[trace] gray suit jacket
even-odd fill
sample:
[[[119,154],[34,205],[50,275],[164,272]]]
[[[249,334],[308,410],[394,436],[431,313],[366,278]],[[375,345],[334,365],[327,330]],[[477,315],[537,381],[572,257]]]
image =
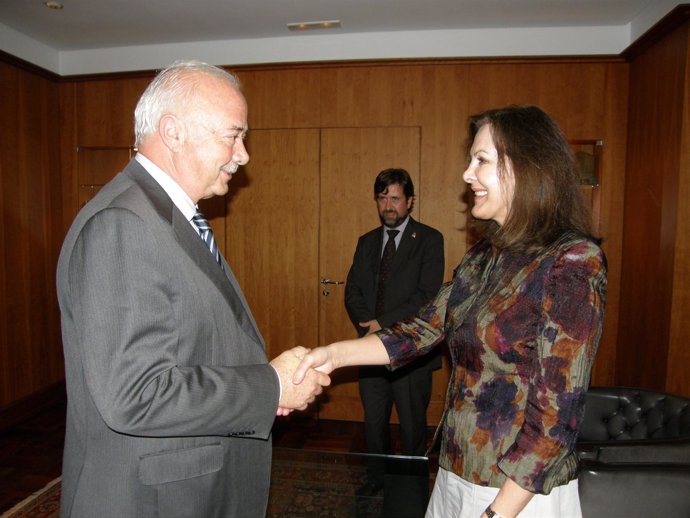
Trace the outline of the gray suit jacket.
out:
[[[77,216],[63,244],[57,270],[57,286],[61,313],[68,399],[66,440],[63,460],[62,517],[186,517],[264,517],[270,478],[271,448],[270,433],[279,400],[279,380],[267,361],[263,342],[242,292],[226,262],[223,272],[191,226],[164,191],[134,159]]]

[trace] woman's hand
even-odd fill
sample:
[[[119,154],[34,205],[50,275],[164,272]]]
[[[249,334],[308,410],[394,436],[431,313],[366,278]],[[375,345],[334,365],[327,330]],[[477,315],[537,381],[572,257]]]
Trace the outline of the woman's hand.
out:
[[[390,359],[381,339],[374,333],[358,339],[347,340],[336,342],[326,346],[313,349],[304,356],[293,377],[293,384],[301,384],[310,367],[326,375],[327,375],[337,368],[362,365],[386,365],[390,363]]]
[[[293,384],[300,384],[303,380],[308,370],[312,368],[325,374],[329,374],[336,368],[330,353],[331,352],[328,346],[313,349],[303,356],[301,362],[294,373],[293,380]]]

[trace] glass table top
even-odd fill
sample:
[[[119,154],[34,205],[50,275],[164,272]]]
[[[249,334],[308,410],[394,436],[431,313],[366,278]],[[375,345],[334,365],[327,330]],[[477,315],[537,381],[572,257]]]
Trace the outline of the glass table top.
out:
[[[423,518],[428,501],[434,477],[430,476],[429,461],[426,457],[416,457],[389,455],[375,455],[360,453],[320,451],[273,447],[272,475],[267,518],[289,518],[316,517],[320,518],[357,517]],[[359,490],[367,480],[367,469],[380,469],[383,473],[383,489],[373,494],[357,494]]]

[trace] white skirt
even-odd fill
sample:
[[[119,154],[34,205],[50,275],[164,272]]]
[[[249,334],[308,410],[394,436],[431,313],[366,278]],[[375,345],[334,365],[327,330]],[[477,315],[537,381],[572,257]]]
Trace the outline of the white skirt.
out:
[[[479,518],[487,507],[493,502],[499,490],[495,488],[476,485],[466,481],[449,471],[439,468],[425,518]],[[582,518],[580,506],[577,480],[573,480],[566,485],[553,488],[549,495],[536,494],[519,514],[519,518]]]

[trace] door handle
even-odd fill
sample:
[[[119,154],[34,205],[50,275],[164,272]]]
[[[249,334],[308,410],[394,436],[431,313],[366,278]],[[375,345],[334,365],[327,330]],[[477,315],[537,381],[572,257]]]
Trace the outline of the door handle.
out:
[[[326,297],[330,295],[330,290],[329,292],[328,285],[331,284],[336,285],[345,284],[345,282],[343,281],[338,281],[332,280],[328,278],[322,278],[320,282],[324,287],[322,291],[322,295]]]

